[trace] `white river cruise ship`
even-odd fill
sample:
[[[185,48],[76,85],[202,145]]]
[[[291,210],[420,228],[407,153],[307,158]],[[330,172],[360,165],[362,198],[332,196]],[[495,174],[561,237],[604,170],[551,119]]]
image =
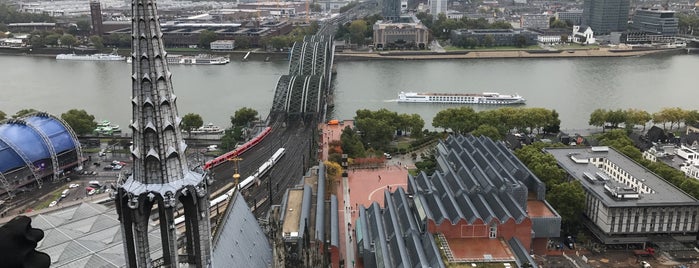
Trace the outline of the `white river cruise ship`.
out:
[[[507,95],[490,92],[485,92],[481,94],[469,94],[447,93],[426,93],[404,92],[400,92],[398,102],[432,103],[444,103],[467,104],[479,104],[500,105],[523,104],[526,100],[521,96],[516,94],[514,95]]]

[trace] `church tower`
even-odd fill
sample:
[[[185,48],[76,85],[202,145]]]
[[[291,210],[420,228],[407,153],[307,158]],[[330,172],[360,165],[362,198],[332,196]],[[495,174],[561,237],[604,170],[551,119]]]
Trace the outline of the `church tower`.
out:
[[[131,129],[133,133],[133,144],[131,148],[133,163],[133,174],[118,188],[116,204],[121,225],[124,248],[127,258],[127,266],[132,268],[151,267],[179,267],[185,263],[192,267],[211,267],[211,236],[208,207],[208,194],[209,176],[189,170],[185,153],[186,146],[179,127],[180,119],[177,112],[176,101],[172,86],[171,77],[166,58],[155,0],[132,0],[132,118]],[[156,206],[162,245],[163,258],[154,259],[150,254],[148,230],[151,213]],[[184,251],[178,251],[178,240],[174,218],[174,212],[179,209],[184,209],[186,231],[184,235]]]

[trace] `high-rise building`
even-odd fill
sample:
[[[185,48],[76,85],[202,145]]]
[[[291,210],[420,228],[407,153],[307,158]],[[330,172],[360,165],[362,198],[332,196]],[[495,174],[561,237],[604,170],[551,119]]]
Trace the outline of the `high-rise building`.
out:
[[[550,27],[549,14],[522,14],[520,20],[520,27],[527,29],[547,29]]]
[[[583,19],[582,23],[590,26],[595,33],[599,35],[608,34],[612,32],[618,32],[627,30],[627,27],[629,15],[629,0],[585,0],[583,7]]]
[[[383,0],[382,3],[382,16],[383,16],[385,20],[397,20],[400,18],[401,10],[401,0]]]
[[[633,17],[633,23],[631,24],[631,28],[638,31],[668,36],[676,35],[678,31],[678,19],[674,15],[676,11],[652,9],[637,9]]]
[[[582,22],[583,10],[570,10],[566,11],[560,11],[555,14],[556,19],[567,22],[568,23],[574,25],[580,25]]]
[[[447,7],[448,1],[446,0],[429,0],[430,12],[430,13],[435,21],[437,19],[439,14],[442,13],[446,14],[447,12]]]
[[[92,27],[91,34],[96,35],[100,36],[104,34],[103,21],[101,11],[101,5],[99,1],[90,1],[89,6],[90,4],[90,10]]]
[[[171,77],[166,58],[155,0],[133,0],[132,5],[132,81],[132,120],[133,144],[131,150],[133,162],[133,174],[119,187],[115,201],[121,226],[124,249],[127,254],[127,267],[150,267],[155,265],[165,267],[178,267],[185,262],[192,267],[210,267],[212,246],[209,214],[208,189],[209,181],[207,176],[189,169],[185,153],[186,146],[179,125],[180,119],[177,114],[176,101],[172,86]],[[152,237],[148,234],[149,221],[152,209],[157,206],[161,245],[163,258],[152,259],[149,244]],[[180,206],[184,212],[184,252],[179,251],[177,229],[174,222],[174,213]]]

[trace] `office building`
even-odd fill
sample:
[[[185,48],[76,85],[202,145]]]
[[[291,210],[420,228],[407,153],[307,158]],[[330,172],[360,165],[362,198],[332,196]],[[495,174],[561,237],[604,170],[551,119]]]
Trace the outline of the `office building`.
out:
[[[664,36],[675,36],[678,32],[678,18],[674,17],[676,11],[652,9],[637,9],[633,17],[633,22],[629,27],[634,30]]]
[[[548,29],[550,26],[549,15],[545,14],[523,14],[520,18],[520,28],[529,29]]]
[[[429,29],[425,26],[414,16],[403,16],[399,22],[387,21],[378,21],[373,25],[374,47],[377,49],[426,49],[429,41]]]
[[[560,11],[555,14],[556,19],[558,20],[565,21],[570,25],[580,25],[582,22],[583,10],[570,10],[566,11]]]
[[[585,24],[591,27],[597,35],[604,35],[609,34],[612,32],[621,32],[627,30],[629,15],[629,0],[585,0],[583,6],[583,19],[582,24]]]
[[[578,180],[585,190],[585,218],[584,223],[603,244],[625,244],[653,242],[657,239],[663,240],[669,237],[680,242],[695,242],[699,229],[699,223],[697,217],[699,213],[699,201],[614,149],[607,147],[569,148],[548,148],[544,150],[554,156],[559,164],[568,174],[570,178]]]
[[[401,10],[401,0],[383,0],[382,3],[382,7],[381,14],[385,20],[390,21],[398,20],[400,18]]]
[[[430,13],[432,16],[433,20],[437,20],[439,14],[442,13],[446,14],[447,13],[447,9],[448,1],[446,0],[429,0],[429,7]]]
[[[462,29],[460,30],[453,30],[451,33],[452,44],[459,46],[466,47],[467,42],[472,39],[476,41],[476,46],[515,46],[520,45],[524,46],[535,45],[537,44],[537,33],[527,30],[499,29]],[[492,45],[487,43],[492,41]]]

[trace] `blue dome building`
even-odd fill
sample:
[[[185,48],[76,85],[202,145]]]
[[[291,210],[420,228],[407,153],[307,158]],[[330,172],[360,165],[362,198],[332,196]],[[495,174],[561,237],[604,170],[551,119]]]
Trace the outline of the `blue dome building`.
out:
[[[82,152],[77,137],[73,131],[62,119],[46,113],[33,113],[19,119],[9,119],[0,123],[0,194],[15,190],[26,186],[28,188],[41,187],[44,179],[55,180],[79,165],[82,158]]]

